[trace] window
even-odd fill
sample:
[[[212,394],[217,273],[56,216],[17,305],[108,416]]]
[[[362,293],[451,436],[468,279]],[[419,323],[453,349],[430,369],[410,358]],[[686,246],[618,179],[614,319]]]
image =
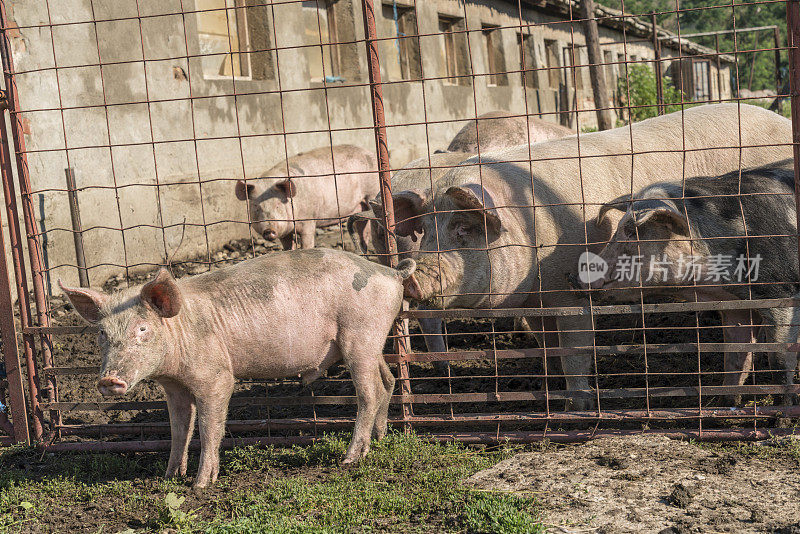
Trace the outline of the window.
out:
[[[581,57],[580,50],[571,45],[565,48],[564,49],[564,63],[572,68],[564,69],[567,86],[573,86],[574,85],[577,90],[583,89],[583,69],[577,66],[577,65],[581,64],[580,57]]]
[[[445,78],[442,83],[454,85],[467,85],[471,84],[467,59],[467,50],[464,20],[460,18],[456,18],[439,15],[439,27],[441,46],[439,76]]]
[[[708,100],[711,98],[710,83],[710,65],[709,61],[694,61],[693,63],[694,101]]]
[[[517,34],[520,51],[520,64],[523,86],[531,88],[538,89],[538,74],[535,69],[537,68],[535,53],[535,48],[532,36],[519,33]]]
[[[355,23],[352,0],[303,0],[301,4],[304,30],[304,44],[316,45],[305,48],[310,81],[332,83],[359,79],[359,66],[358,51],[355,41]],[[263,0],[257,0],[263,4]]]
[[[418,79],[422,77],[420,58],[416,16],[414,8],[400,5],[394,3],[382,5],[383,16],[392,29],[392,35],[396,35],[396,39],[384,41],[381,59],[381,65],[385,71],[385,75],[388,80],[399,80]]]
[[[603,51],[603,60],[605,64],[605,69],[606,85],[612,102],[616,99],[617,85],[616,66],[614,63],[614,53],[611,51]]]
[[[250,49],[247,19],[244,0],[196,0],[197,16],[197,27],[204,78],[249,78],[251,74],[250,56],[244,52]]]
[[[495,26],[483,25],[482,32],[485,44],[487,59],[488,78],[487,83],[492,86],[508,85],[502,38],[499,28]]]
[[[558,43],[554,40],[545,40],[546,60],[546,65],[548,69],[548,76],[549,86],[554,89],[558,89],[561,82],[560,64],[558,50]]]
[[[312,81],[322,82],[327,76],[330,81],[336,80],[339,75],[339,63],[338,46],[330,43],[337,43],[338,39],[333,2],[326,0],[305,0],[301,3],[303,13],[306,44],[320,44],[320,47],[307,47],[306,51],[309,67],[309,76]]]

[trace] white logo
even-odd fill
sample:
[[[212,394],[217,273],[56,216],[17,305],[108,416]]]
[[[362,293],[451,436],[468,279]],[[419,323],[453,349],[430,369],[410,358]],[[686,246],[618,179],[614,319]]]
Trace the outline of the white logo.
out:
[[[578,269],[579,280],[587,285],[603,278],[608,270],[608,265],[605,260],[596,254],[588,251],[584,251],[579,258]]]

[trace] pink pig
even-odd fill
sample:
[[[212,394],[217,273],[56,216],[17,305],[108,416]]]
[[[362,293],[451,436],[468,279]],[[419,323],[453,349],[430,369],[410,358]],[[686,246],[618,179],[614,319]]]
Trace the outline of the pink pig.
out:
[[[147,284],[108,295],[94,289],[61,287],[80,316],[99,327],[98,341],[103,357],[98,389],[105,396],[122,396],[144,379],[153,378],[163,386],[167,396],[172,442],[166,476],[186,475],[188,448],[198,413],[202,454],[194,487],[203,488],[218,478],[219,450],[235,379],[270,379],[300,376],[305,385],[313,381],[334,363],[342,359],[352,375],[358,405],[354,434],[343,463],[354,462],[368,453],[371,434],[379,439],[386,433],[388,408],[395,380],[382,355],[384,342],[403,301],[402,281],[414,273],[415,261],[404,260],[394,269],[377,264],[353,254],[327,249],[311,249],[271,254],[177,281],[164,268]]]

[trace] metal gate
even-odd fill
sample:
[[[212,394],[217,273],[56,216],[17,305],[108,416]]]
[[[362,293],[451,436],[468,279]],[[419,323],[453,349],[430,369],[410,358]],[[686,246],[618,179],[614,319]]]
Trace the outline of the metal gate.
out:
[[[114,8],[88,0],[67,11],[45,2],[36,8],[0,1],[1,49],[5,86],[3,119],[0,123],[0,157],[8,233],[0,233],[0,247],[12,259],[14,284],[5,263],[0,263],[0,322],[11,420],[0,410],[1,442],[40,442],[53,450],[161,450],[169,447],[165,405],[151,389],[132,400],[99,400],[90,385],[100,362],[82,353],[94,330],[73,320],[54,288],[55,276],[73,276],[83,285],[104,281],[107,288],[141,281],[160,264],[189,275],[269,251],[270,245],[240,231],[253,221],[245,209],[232,219],[216,189],[259,174],[254,169],[291,156],[306,138],[331,147],[344,141],[365,144],[376,153],[384,228],[395,229],[391,176],[409,160],[427,154],[429,172],[441,169],[429,161],[438,142],[489,107],[513,102],[512,115],[575,125],[580,160],[581,125],[633,120],[642,110],[727,101],[750,101],[739,93],[740,59],[765,54],[775,57],[776,97],[784,93],[779,59],[785,50],[789,60],[796,200],[800,202],[800,101],[797,96],[800,26],[800,3],[787,1],[788,46],[781,45],[776,26],[737,29],[711,32],[688,34],[692,38],[715,37],[715,48],[688,40],[679,27],[684,9],[634,15],[602,6],[568,1],[503,3],[497,21],[469,2],[405,3],[400,2],[212,0],[128,3]],[[394,349],[386,356],[399,378],[389,422],[439,438],[478,443],[539,440],[578,441],[601,435],[650,432],[701,439],[756,439],[793,432],[783,419],[800,415],[800,407],[775,405],[776,395],[800,392],[800,387],[769,383],[769,367],[753,368],[751,384],[720,385],[719,352],[797,351],[797,344],[731,343],[703,337],[719,328],[706,314],[722,310],[754,310],[798,305],[793,298],[762,300],[477,309],[416,309],[403,311],[392,335]],[[243,382],[232,400],[227,443],[308,443],[321,432],[350,428],[356,400],[343,370],[335,370],[305,390],[297,380]],[[594,343],[591,347],[560,347],[548,342],[548,320],[590,316],[594,335],[612,340],[633,332],[627,342]],[[591,391],[568,390],[555,359],[573,353],[592,357]],[[451,350],[431,353],[421,349],[423,335],[407,319],[442,318]],[[656,100],[645,105],[632,101],[631,75],[639,64],[655,71]],[[775,46],[739,48],[736,36],[772,31]],[[671,102],[661,76],[673,64],[673,83],[689,90]],[[577,396],[594,400],[594,409],[561,411],[560,404]],[[540,347],[514,318],[539,318]],[[241,162],[239,169],[205,169],[213,159]],[[744,405],[729,406],[715,397],[744,394]],[[342,221],[333,233],[338,248],[348,247]],[[637,323],[595,324],[618,315],[638,318]],[[667,340],[670,331],[694,332],[695,340]],[[389,264],[397,263],[397,242],[387,238]],[[720,50],[719,36],[733,34],[733,51]],[[275,118],[257,128],[265,107]],[[436,11],[435,32],[422,28]],[[675,32],[660,27],[659,20],[673,20]],[[680,78],[701,72],[700,85]],[[673,371],[667,358],[680,358],[683,366]],[[416,110],[394,111],[410,102],[421,106]],[[665,318],[677,315],[686,319],[676,326]],[[467,113],[458,114],[459,101],[468,101]],[[479,154],[481,122],[475,124]]]

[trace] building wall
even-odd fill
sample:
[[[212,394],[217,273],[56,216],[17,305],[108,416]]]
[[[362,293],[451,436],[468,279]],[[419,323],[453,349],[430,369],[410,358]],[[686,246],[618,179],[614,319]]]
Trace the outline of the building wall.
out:
[[[66,166],[75,169],[83,222],[86,255],[92,282],[97,285],[126,265],[146,269],[150,264],[196,256],[231,239],[248,236],[246,207],[233,196],[233,179],[256,176],[291,154],[325,145],[349,143],[375,150],[369,88],[348,86],[368,81],[364,42],[338,46],[339,61],[328,85],[322,82],[320,47],[309,41],[309,16],[334,19],[340,40],[356,41],[364,39],[360,1],[342,0],[318,16],[309,2],[252,7],[261,2],[246,0],[254,40],[279,49],[251,55],[247,78],[233,79],[224,73],[239,67],[218,62],[222,76],[208,75],[208,40],[201,42],[197,32],[211,32],[208,21],[199,27],[192,0],[144,0],[137,2],[62,0],[57,11],[36,0],[11,2],[13,20],[22,29],[12,34],[17,81],[26,128],[27,155],[40,222],[47,231],[47,260],[53,271],[51,278],[75,284],[77,278],[64,176]],[[446,73],[443,37],[438,34],[442,15],[469,31],[488,25],[504,27],[493,33],[507,70],[520,70],[517,4],[486,1],[437,0],[399,7],[414,19],[419,33],[418,49],[406,53],[414,65],[403,70],[396,58],[397,41],[381,40],[378,50],[388,59],[382,70],[391,164],[395,168],[446,145],[467,118],[500,108],[585,128],[595,126],[595,112],[580,112],[577,125],[572,114],[559,114],[576,102],[579,109],[593,109],[588,67],[575,69],[583,87],[575,98],[571,79],[564,91],[550,83],[547,69],[534,73],[539,88],[523,87],[521,72],[510,72],[494,86],[489,86],[486,36],[479,30],[453,40],[456,49],[466,53],[467,63],[457,65],[458,72],[480,74],[455,85],[436,78]],[[538,25],[521,30],[533,39],[536,67],[544,67],[547,41],[561,51],[570,45],[584,45],[580,27],[534,10],[526,10],[523,18]],[[622,33],[601,27],[602,47],[613,54],[613,72],[624,72],[625,60],[654,58],[649,42],[622,43]],[[378,37],[396,37],[395,5],[376,8]],[[723,97],[730,96],[728,71],[723,73]],[[578,63],[587,63],[585,48],[580,48]],[[209,0],[197,4],[207,10]],[[675,52],[664,48],[664,58]],[[423,77],[428,81],[403,81]]]

